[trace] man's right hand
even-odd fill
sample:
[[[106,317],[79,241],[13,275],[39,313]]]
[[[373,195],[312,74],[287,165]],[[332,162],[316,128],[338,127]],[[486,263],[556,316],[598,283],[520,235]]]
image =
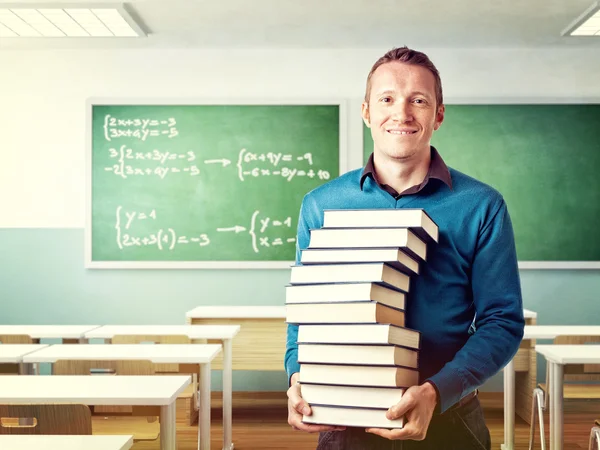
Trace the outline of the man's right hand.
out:
[[[311,433],[330,431],[341,431],[345,430],[345,427],[309,424],[302,423],[303,414],[309,416],[312,412],[308,404],[302,399],[300,385],[298,382],[299,373],[294,373],[291,378],[291,387],[287,390],[288,402],[288,422],[294,430],[305,431]]]

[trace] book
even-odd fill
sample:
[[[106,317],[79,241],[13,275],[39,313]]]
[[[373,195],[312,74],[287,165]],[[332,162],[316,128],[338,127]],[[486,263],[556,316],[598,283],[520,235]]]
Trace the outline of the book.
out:
[[[344,365],[314,364],[306,363],[300,365],[299,379],[301,383],[306,383],[340,385],[353,386],[394,387],[409,387],[418,384],[419,374],[416,369],[396,366],[360,366]]]
[[[381,263],[362,263],[360,264],[341,264],[292,266],[290,280],[291,284],[345,283],[352,282],[373,282],[384,283],[394,288],[407,292],[409,291],[410,277],[388,265]]]
[[[338,324],[334,325],[299,325],[297,341],[299,345],[304,343],[345,344],[377,344],[381,345],[390,344],[416,349],[420,349],[420,334],[418,331],[391,324]]]
[[[363,387],[326,385],[301,383],[301,394],[303,399],[311,405],[313,404],[337,406],[375,408],[389,408],[399,402],[405,390],[404,388]]]
[[[286,286],[286,303],[324,303],[343,302],[366,301],[376,301],[386,305],[401,309],[405,308],[405,294],[399,291],[374,283],[336,283],[334,284],[318,284],[290,285]]]
[[[439,238],[439,229],[437,225],[423,209],[415,209],[404,208],[400,209],[373,209],[329,210],[325,210],[323,228],[342,228],[349,227],[353,228],[404,227],[409,228],[423,240],[438,242]]]
[[[369,301],[362,302],[334,303],[286,304],[286,322],[298,324],[317,323],[327,324],[340,323],[386,323],[400,326],[404,326],[405,320],[405,315],[403,310],[392,308],[377,302]]]
[[[418,368],[418,351],[416,350],[392,345],[339,345],[319,344],[298,344],[298,363],[307,363],[341,364],[356,365],[383,366],[393,365],[414,368]]]
[[[376,262],[383,262],[393,267],[410,275],[417,275],[419,272],[419,265],[418,261],[412,258],[400,249],[391,247],[389,248],[367,248],[357,249],[353,248],[333,249],[306,249],[301,252],[301,264],[349,263]]]
[[[398,419],[390,420],[386,418],[387,409],[374,409],[358,408],[340,407],[320,405],[311,405],[312,414],[308,416],[304,415],[302,421],[305,423],[327,425],[333,425],[354,427],[394,429],[403,427],[403,417]]]
[[[407,228],[319,228],[321,229],[310,229],[310,238],[308,248],[372,248],[389,247],[400,248],[411,256],[425,260],[427,247],[425,242]]]

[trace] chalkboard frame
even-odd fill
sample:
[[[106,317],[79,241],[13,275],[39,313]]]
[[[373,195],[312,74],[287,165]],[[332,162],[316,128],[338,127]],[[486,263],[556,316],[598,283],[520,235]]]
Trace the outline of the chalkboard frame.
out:
[[[489,97],[478,98],[445,96],[444,106],[457,105],[489,105],[489,106],[502,105],[600,105],[600,98],[595,97],[585,98],[558,98],[545,97],[541,98],[517,97],[505,97],[501,98]],[[520,261],[519,259],[518,264],[519,269],[530,270],[589,270],[600,269],[600,261],[564,261],[556,260],[552,261],[534,260]],[[361,148],[362,152],[361,157],[364,166],[366,162],[364,156],[365,152],[364,143],[364,123],[361,123],[360,132],[356,132],[356,136],[360,136]],[[358,102],[362,104],[363,100],[356,98],[353,102]]]
[[[193,105],[208,106],[212,105],[277,106],[311,105],[318,106],[337,106],[339,110],[339,175],[348,172],[350,159],[348,141],[349,120],[348,113],[349,109],[348,100],[340,98],[305,98],[299,99],[289,98],[233,99],[193,98],[177,98],[91,97],[86,100],[86,141],[85,145],[86,159],[86,198],[85,241],[85,269],[288,269],[295,261],[96,261],[92,259],[92,146],[93,139],[92,132],[92,114],[94,106],[107,105],[121,106],[134,105]]]

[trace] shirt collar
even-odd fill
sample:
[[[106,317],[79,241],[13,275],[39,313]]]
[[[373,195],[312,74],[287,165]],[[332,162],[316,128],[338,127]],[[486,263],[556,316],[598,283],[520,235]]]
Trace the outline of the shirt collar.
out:
[[[431,146],[431,159],[429,169],[423,181],[420,185],[414,186],[403,192],[406,193],[414,193],[418,192],[425,187],[431,178],[437,179],[443,182],[452,190],[452,181],[449,169],[438,152],[435,147]],[[372,152],[363,170],[360,180],[360,188],[363,189],[364,180],[369,176],[381,187],[383,188],[376,176],[374,165],[374,157]]]

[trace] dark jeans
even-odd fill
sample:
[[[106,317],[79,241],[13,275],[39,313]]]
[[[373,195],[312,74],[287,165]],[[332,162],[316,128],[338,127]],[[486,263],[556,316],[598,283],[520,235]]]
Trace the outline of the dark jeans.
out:
[[[317,450],[490,450],[491,446],[490,434],[485,422],[481,406],[478,397],[474,397],[471,401],[457,408],[451,408],[443,414],[434,415],[430,424],[425,441],[403,440],[393,441],[365,432],[363,428],[348,428],[344,431],[325,432],[320,434],[318,443]]]

